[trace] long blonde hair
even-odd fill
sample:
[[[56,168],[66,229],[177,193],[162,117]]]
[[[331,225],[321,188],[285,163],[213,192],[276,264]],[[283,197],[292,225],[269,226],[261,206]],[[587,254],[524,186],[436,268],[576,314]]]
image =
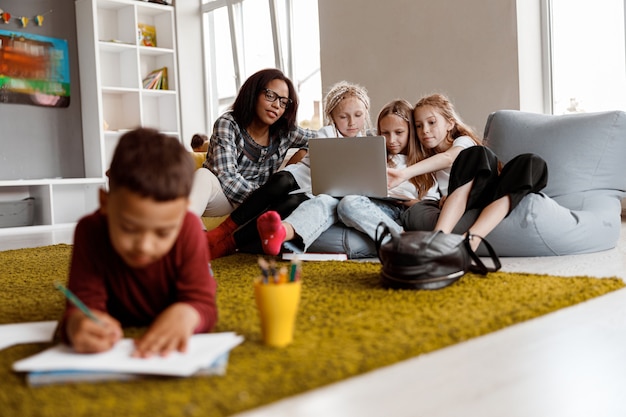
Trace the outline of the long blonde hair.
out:
[[[363,103],[366,112],[365,116],[364,131],[360,132],[363,135],[367,135],[372,126],[369,108],[370,110],[370,100],[366,88],[357,84],[346,82],[348,81],[340,81],[332,86],[324,98],[323,108],[324,106],[324,125],[329,125],[336,126],[331,116],[333,111],[343,99],[350,97],[355,97]]]
[[[423,152],[422,148],[419,144],[415,130],[413,107],[407,100],[401,99],[396,99],[386,104],[379,113],[377,121],[377,131],[381,132],[381,121],[386,117],[390,115],[396,116],[405,121],[407,124],[409,135],[407,146],[407,158],[406,165],[410,166],[426,158]],[[432,174],[424,174],[408,179],[416,188],[418,192],[418,196],[420,200],[435,183]]]
[[[430,106],[442,116],[446,120],[453,123],[453,127],[448,133],[445,139],[446,143],[451,146],[456,138],[463,136],[468,136],[478,145],[482,145],[483,141],[474,131],[472,128],[464,123],[456,111],[453,105],[447,97],[442,94],[435,93],[421,98],[415,105],[412,112],[413,116],[418,108],[426,106]],[[420,198],[436,183],[433,173],[428,173],[412,178],[415,182]],[[417,140],[420,150],[418,154],[425,158],[430,157],[438,152],[431,149],[424,149],[418,138]]]
[[[461,136],[468,136],[478,145],[483,145],[483,140],[474,131],[471,127],[464,123],[456,111],[453,105],[447,97],[442,94],[436,93],[421,98],[414,107],[413,115],[418,108],[426,106],[430,106],[446,120],[453,123],[453,128],[449,131],[445,140],[447,144],[451,146],[455,139]],[[437,153],[434,149],[430,149],[422,151],[427,158]]]

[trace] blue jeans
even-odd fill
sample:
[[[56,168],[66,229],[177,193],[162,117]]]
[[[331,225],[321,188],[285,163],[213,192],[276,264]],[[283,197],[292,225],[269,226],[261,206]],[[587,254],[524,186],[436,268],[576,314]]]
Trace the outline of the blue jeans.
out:
[[[404,230],[400,224],[400,216],[406,209],[404,205],[383,200],[373,199],[363,196],[357,195],[343,196],[343,198],[338,205],[337,210],[339,220],[347,226],[354,228],[368,235],[372,240],[376,240],[376,230],[379,223],[382,222],[393,232],[400,233]]]
[[[338,221],[337,211],[337,207],[339,200],[328,195],[321,194],[301,203],[284,221],[292,225],[296,234],[301,238],[304,247],[300,247],[295,241],[284,242],[284,246],[288,249],[296,253],[306,252],[309,246],[325,231]]]

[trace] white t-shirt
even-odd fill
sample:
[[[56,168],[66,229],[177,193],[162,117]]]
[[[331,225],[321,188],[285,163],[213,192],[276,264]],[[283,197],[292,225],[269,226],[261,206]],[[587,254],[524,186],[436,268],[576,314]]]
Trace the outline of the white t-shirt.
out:
[[[407,198],[412,200],[418,198],[418,192],[414,184],[407,180],[403,182],[399,185],[389,190],[388,197]],[[407,159],[406,155],[400,154],[396,154],[391,157],[391,165],[388,160],[388,166],[392,166],[397,169],[402,169],[407,167]],[[422,200],[439,200],[440,196],[437,184],[434,184],[428,191]]]
[[[434,172],[435,173],[435,177],[438,184],[439,191],[443,197],[448,195],[448,190],[449,182],[451,167]],[[477,145],[472,138],[468,136],[460,136],[453,141],[452,147],[459,146],[465,149]]]

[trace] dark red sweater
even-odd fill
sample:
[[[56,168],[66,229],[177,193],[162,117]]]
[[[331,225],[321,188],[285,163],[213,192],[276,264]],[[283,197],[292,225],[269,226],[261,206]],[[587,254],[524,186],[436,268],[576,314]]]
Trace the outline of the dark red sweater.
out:
[[[108,232],[107,218],[98,211],[80,220],[75,230],[73,251],[69,275],[69,289],[91,309],[105,311],[119,321],[124,326],[148,326],[163,311],[175,302],[185,302],[197,310],[201,318],[195,333],[211,331],[217,322],[216,285],[210,265],[206,239],[199,219],[193,213],[187,213],[178,237],[169,253],[159,260],[144,268],[136,269],[129,267],[115,251],[111,244]],[[61,334],[65,337],[65,320],[74,308],[68,301],[62,323]]]

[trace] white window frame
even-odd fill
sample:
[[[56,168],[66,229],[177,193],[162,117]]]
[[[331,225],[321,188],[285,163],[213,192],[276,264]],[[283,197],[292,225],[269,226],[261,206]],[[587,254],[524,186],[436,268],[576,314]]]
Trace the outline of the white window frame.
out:
[[[543,105],[544,111],[549,114],[553,114],[553,96],[554,98],[552,71],[552,59],[553,55],[552,50],[552,17],[551,0],[540,0],[541,4],[541,24],[542,30],[541,37],[543,56],[542,64],[542,69],[544,92],[543,96],[544,100]]]
[[[288,78],[293,79],[294,70],[293,55],[292,0],[267,0],[269,9],[275,61],[275,66],[283,71]],[[243,40],[242,20],[243,22],[242,3],[246,0],[213,0],[202,5],[201,10],[203,18],[208,13],[209,27],[211,27],[212,12],[220,8],[226,7],[228,12],[235,82],[237,92],[243,83],[244,66],[243,52],[241,48]],[[204,46],[205,62],[209,63],[206,68],[206,77],[205,81],[207,102],[207,107],[209,114],[208,123],[210,127],[219,114],[218,89],[216,77],[215,78],[217,60],[215,54],[215,47],[210,44]],[[279,2],[283,2],[286,14],[286,29],[283,35],[280,30],[280,20],[278,14]],[[203,39],[213,40],[213,36],[207,37],[206,30],[212,30],[203,24]],[[283,47],[287,49],[288,53],[283,53]]]
[[[544,111],[549,114],[554,114],[554,89],[553,54],[553,19],[552,0],[540,0],[542,34],[541,32],[542,48],[542,59],[543,63],[542,68],[543,83]],[[624,27],[626,28],[626,0],[624,0]],[[626,47],[624,49],[624,56],[626,60]],[[626,30],[624,31],[626,39]]]

